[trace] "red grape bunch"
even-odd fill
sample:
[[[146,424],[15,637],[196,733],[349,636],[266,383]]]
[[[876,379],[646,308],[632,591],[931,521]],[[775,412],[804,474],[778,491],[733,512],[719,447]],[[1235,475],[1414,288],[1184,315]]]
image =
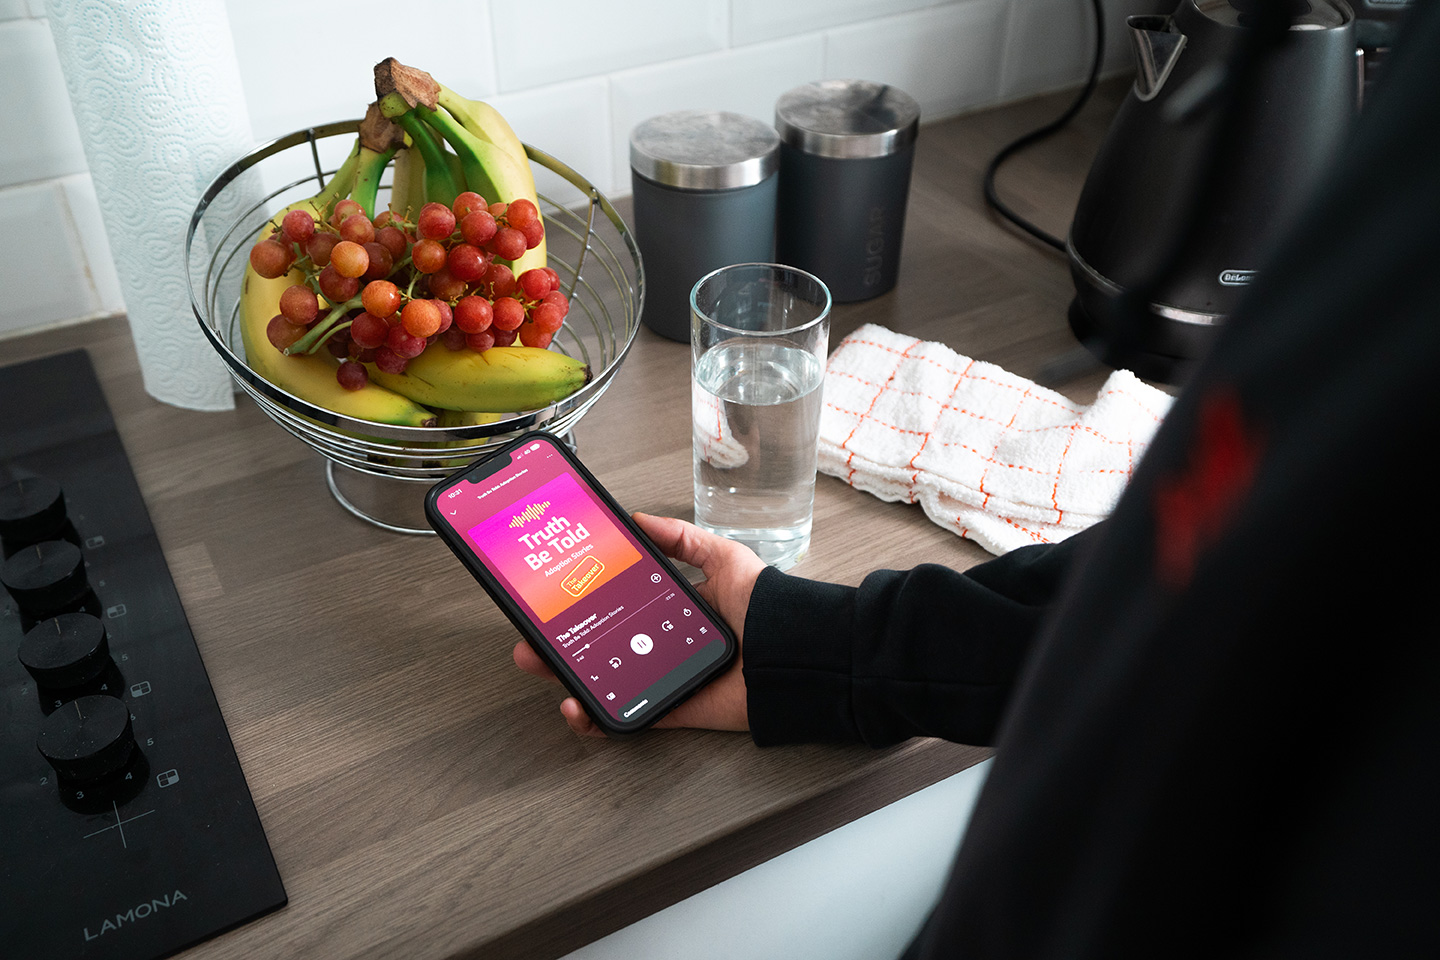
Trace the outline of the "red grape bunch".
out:
[[[278,314],[268,323],[267,337],[278,350],[291,354],[315,352],[323,347],[341,361],[336,378],[348,389],[361,389],[368,381],[367,362],[388,373],[404,373],[409,361],[438,343],[441,349],[479,351],[516,344],[545,349],[564,323],[570,305],[555,271],[547,266],[529,269],[517,277],[509,264],[540,244],[545,231],[536,205],[527,199],[487,204],[482,196],[467,190],[450,205],[425,203],[412,222],[389,210],[372,219],[355,199],[340,199],[328,220],[320,221],[303,209],[290,210],[271,234],[258,241],[250,251],[249,264],[262,277],[274,280],[297,268],[304,278],[282,291]]]

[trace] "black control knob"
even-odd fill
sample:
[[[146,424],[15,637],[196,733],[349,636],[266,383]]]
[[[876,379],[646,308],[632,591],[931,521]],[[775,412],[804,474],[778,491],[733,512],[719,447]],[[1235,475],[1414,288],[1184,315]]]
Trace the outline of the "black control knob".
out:
[[[0,485],[0,542],[3,542],[5,555],[9,556],[22,548],[42,541],[60,538],[67,519],[63,490],[56,481],[45,477],[26,477]]]
[[[39,685],[53,689],[64,689],[83,685],[101,674],[111,665],[106,628],[101,620],[87,613],[66,613],[39,623],[25,634],[19,649],[19,660]]]
[[[77,698],[43,719],[36,743],[40,752],[64,782],[75,784],[93,783],[123,770],[136,750],[129,709],[125,703],[113,697],[94,695]]]
[[[62,540],[48,540],[22,549],[7,559],[0,568],[0,580],[27,617],[37,620],[55,615],[82,602],[90,592],[81,550],[72,543]]]

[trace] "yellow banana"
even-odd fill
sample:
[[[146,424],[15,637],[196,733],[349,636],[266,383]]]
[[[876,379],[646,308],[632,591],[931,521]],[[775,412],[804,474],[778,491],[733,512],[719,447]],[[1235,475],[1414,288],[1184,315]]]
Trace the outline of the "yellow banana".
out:
[[[461,427],[487,424],[497,422],[504,418],[504,414],[496,413],[444,410],[437,410],[438,418],[437,427]],[[465,459],[451,458],[440,461],[444,466],[462,467],[473,460],[473,454],[471,458]],[[474,445],[476,440],[441,441],[440,446],[452,448]]]
[[[392,181],[389,205],[391,210],[395,215],[413,222],[424,202],[423,191],[423,164],[416,151],[408,147],[399,150],[392,163]]]
[[[437,103],[457,120],[473,135],[500,148],[514,160],[520,174],[524,177],[523,192],[516,195],[526,197],[540,207],[529,157],[522,142],[500,112],[489,103],[464,98],[442,83],[438,83]],[[514,263],[514,271],[517,276],[529,269],[547,265],[546,242],[542,239],[541,243]]]
[[[502,413],[488,412],[460,411],[441,409],[437,411],[438,417],[437,427],[460,427],[474,425],[483,425],[496,422],[503,418]]]
[[[525,411],[544,407],[572,394],[592,378],[589,365],[552,350],[523,346],[495,347],[480,353],[470,350],[453,351],[430,349],[411,360],[403,374],[387,374],[370,364],[370,376],[375,383],[421,404],[447,410],[500,413]]]
[[[465,98],[438,81],[437,102],[468,130],[477,137],[492,143],[506,152],[518,163],[528,168],[529,160],[523,144],[500,112],[488,103]]]
[[[420,426],[434,424],[436,415],[404,397],[371,383],[357,392],[345,389],[335,378],[336,365],[328,354],[287,356],[274,347],[267,335],[268,322],[278,313],[279,298],[288,285],[304,282],[304,273],[296,268],[283,277],[264,279],[247,263],[240,296],[240,332],[249,368],[275,386],[318,407],[353,418],[393,424]],[[329,215],[335,201],[349,193],[356,179],[361,149],[359,142],[324,189],[314,197],[294,203],[278,212],[261,232],[264,237],[280,225],[288,211],[302,209],[321,220]]]
[[[373,383],[355,391],[345,389],[336,379],[336,364],[327,352],[321,355],[284,355],[269,341],[266,330],[271,319],[277,314],[280,295],[287,286],[304,281],[303,272],[296,270],[276,279],[263,278],[247,265],[241,293],[240,327],[248,364],[252,370],[277,387],[320,408],[352,418],[399,425],[426,426],[436,423],[436,414],[405,397]]]

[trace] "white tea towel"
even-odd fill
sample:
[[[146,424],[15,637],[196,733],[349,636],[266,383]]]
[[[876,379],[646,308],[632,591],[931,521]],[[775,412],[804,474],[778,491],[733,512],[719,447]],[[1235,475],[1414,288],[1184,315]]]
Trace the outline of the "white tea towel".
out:
[[[1173,398],[1122,369],[1110,375],[1092,404],[1087,407],[994,365],[962,356],[942,344],[901,335],[876,325],[865,325],[843,340],[828,358],[819,445],[819,469],[884,500],[920,503],[930,518],[998,555],[1026,544],[1061,541],[1110,513]]]

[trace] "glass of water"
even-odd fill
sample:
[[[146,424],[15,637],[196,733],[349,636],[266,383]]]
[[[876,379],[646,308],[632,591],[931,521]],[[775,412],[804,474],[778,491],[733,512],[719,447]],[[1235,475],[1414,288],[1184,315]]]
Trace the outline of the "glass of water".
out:
[[[784,570],[803,558],[810,540],[823,379],[828,346],[831,294],[823,283],[808,272],[777,264],[751,263],[726,266],[701,278],[691,292],[692,402],[695,523],[701,528],[748,545],[766,562]]]

